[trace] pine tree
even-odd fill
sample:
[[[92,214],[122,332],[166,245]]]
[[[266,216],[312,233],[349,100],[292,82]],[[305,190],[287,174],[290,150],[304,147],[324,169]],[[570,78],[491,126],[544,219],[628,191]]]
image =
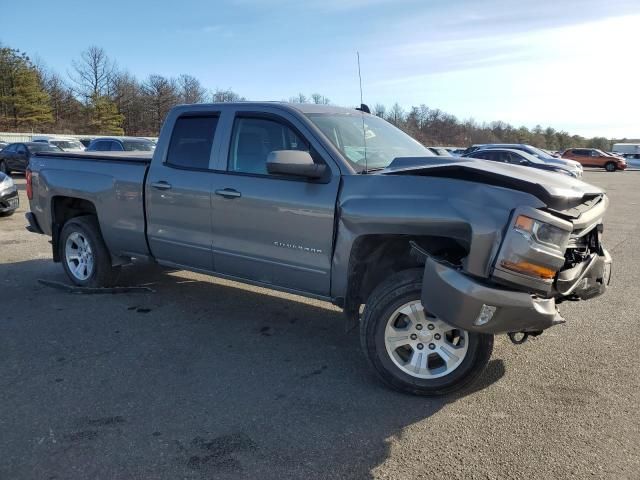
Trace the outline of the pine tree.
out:
[[[44,89],[38,72],[27,56],[19,51],[12,48],[0,47],[0,125],[16,130],[23,128],[38,129],[52,123],[53,118],[51,112],[48,95]]]
[[[121,135],[125,132],[122,127],[124,116],[118,112],[118,109],[115,103],[105,96],[93,95],[91,99],[90,103],[87,109],[88,119],[87,133]]]

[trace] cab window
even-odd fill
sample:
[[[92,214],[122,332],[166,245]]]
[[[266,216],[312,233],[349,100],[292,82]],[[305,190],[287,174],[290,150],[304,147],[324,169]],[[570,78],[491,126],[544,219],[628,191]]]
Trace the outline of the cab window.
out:
[[[228,169],[229,171],[254,174],[268,175],[266,164],[269,153],[278,150],[293,150],[310,151],[309,144],[285,124],[274,120],[262,118],[249,118],[241,117],[235,119],[230,150]]]

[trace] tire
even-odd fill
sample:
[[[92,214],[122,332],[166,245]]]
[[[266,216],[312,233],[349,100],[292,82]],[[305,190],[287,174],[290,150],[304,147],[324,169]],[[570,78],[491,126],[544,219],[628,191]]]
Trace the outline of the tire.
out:
[[[478,378],[487,364],[492,353],[494,340],[493,335],[468,332],[448,325],[423,309],[420,301],[423,269],[413,269],[396,273],[378,286],[369,297],[362,319],[360,334],[361,346],[369,362],[383,383],[397,391],[424,396],[438,396],[451,394],[465,387]],[[389,347],[387,339],[404,337],[418,334],[417,343],[413,340],[410,357],[407,354],[407,345],[394,349],[395,345]],[[412,321],[410,326],[401,328],[403,332],[414,332],[410,335],[389,337],[389,329],[397,332],[398,322]],[[415,354],[425,368],[415,369],[408,358],[413,359]],[[410,309],[413,319],[397,311]],[[403,365],[401,355],[407,355],[407,364]],[[445,362],[446,357],[452,363]],[[414,370],[413,374],[406,370]],[[454,353],[453,357],[447,352]]]
[[[13,215],[16,211],[17,210],[9,210],[11,211],[1,212],[0,213],[0,217],[9,217]]]
[[[11,171],[8,168],[5,161],[0,161],[0,172],[1,172],[7,175],[10,175]]]
[[[605,165],[605,170],[608,172],[615,172],[617,169],[615,162],[607,162]]]
[[[59,247],[60,258],[67,276],[74,284],[84,287],[109,287],[114,285],[117,280],[121,268],[112,266],[111,256],[103,240],[97,220],[95,216],[88,215],[72,218],[65,223],[60,234]],[[86,268],[80,267],[82,262]]]

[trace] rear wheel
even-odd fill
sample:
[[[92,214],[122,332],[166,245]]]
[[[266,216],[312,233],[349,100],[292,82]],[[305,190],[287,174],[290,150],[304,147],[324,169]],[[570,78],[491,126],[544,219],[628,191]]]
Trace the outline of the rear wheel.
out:
[[[371,365],[382,381],[394,389],[413,394],[432,396],[450,394],[466,386],[479,376],[490,358],[493,347],[493,335],[481,334],[466,331],[446,323],[428,311],[428,307],[421,304],[422,269],[404,271],[394,275],[377,287],[371,295],[364,312],[361,328],[361,339],[362,347]]]
[[[605,167],[606,171],[611,172],[615,172],[617,168],[615,162],[607,162],[605,165]]]
[[[71,281],[77,285],[85,287],[105,287],[112,286],[116,281],[121,267],[112,266],[111,257],[102,237],[97,220],[94,216],[80,216],[66,222],[61,232],[59,245],[61,258],[64,269]]]

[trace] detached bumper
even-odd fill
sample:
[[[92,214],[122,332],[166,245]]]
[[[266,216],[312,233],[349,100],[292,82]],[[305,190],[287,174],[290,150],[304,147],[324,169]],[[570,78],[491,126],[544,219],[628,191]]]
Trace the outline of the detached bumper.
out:
[[[427,311],[437,316],[446,322],[459,328],[469,331],[495,334],[499,333],[529,331],[539,331],[564,322],[557,310],[554,298],[540,298],[527,293],[508,290],[487,286],[452,268],[438,263],[428,257],[425,267],[421,300]],[[496,308],[491,319],[482,325],[478,325],[477,321],[485,306]]]
[[[531,332],[540,331],[564,322],[556,307],[556,298],[589,299],[604,293],[609,283],[611,274],[611,258],[607,251],[603,249],[603,254],[594,256],[557,279],[557,289],[551,298],[544,298],[524,292],[503,289],[484,284],[453,268],[439,263],[428,257],[426,260],[421,298],[426,310],[452,325],[468,331],[494,334],[512,332]],[[487,317],[481,318],[481,314],[492,313],[489,320],[483,323]]]

